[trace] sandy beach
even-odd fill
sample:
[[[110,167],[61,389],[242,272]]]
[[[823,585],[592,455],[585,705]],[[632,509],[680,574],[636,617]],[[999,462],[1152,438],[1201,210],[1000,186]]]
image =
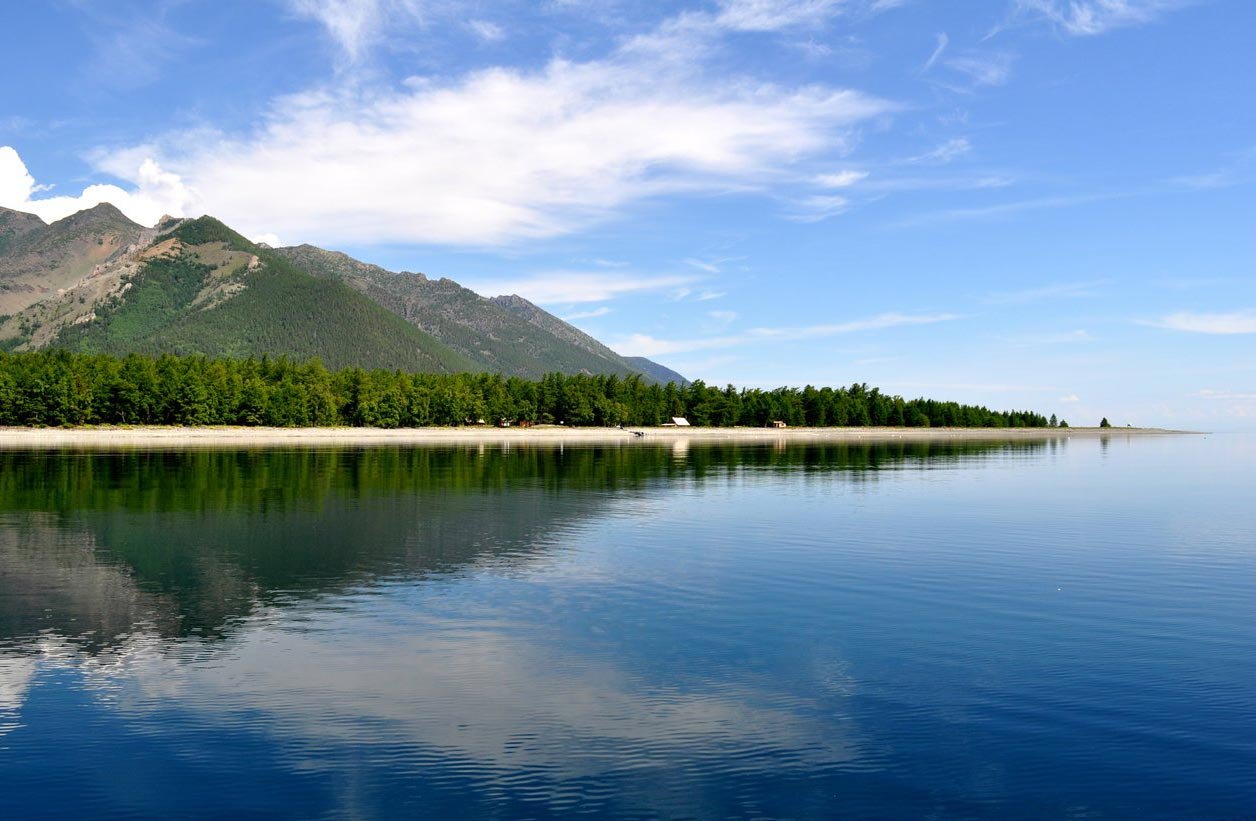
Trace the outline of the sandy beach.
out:
[[[630,428],[566,428],[559,426],[520,428],[477,427],[389,429],[336,427],[320,428],[214,427],[121,427],[104,426],[77,428],[0,428],[0,449],[129,449],[133,448],[342,447],[430,445],[507,444],[550,446],[569,444],[618,444],[631,445],[684,442],[790,443],[951,440],[998,441],[1177,435],[1192,432],[1145,428],[872,428],[710,428],[686,427]]]

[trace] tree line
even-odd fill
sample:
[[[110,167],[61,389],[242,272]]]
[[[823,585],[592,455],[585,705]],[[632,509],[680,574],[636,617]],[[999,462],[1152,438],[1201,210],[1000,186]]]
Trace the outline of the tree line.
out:
[[[859,383],[844,387],[761,389],[651,383],[639,376],[549,374],[538,380],[489,374],[433,374],[349,367],[331,371],[317,360],[295,362],[284,358],[236,359],[195,356],[114,356],[52,350],[24,353],[0,353],[0,425],[51,426],[96,424],[409,427],[478,424],[562,424],[572,426],[655,426],[680,416],[697,426],[768,426],[780,421],[790,426],[1049,427],[1053,421],[1033,411],[993,411],[984,407],[920,398],[908,400]]]

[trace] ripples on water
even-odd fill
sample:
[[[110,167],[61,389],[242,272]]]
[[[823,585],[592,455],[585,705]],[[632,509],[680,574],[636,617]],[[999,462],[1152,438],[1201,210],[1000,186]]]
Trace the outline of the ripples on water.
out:
[[[1128,439],[1106,441],[850,446],[534,449],[404,449],[96,454],[0,453],[0,816],[549,817],[1250,817],[1256,814],[1256,542],[1254,447],[1239,438]]]

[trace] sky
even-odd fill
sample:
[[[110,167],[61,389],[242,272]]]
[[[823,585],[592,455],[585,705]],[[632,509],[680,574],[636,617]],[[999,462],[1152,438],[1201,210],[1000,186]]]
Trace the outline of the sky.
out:
[[[1256,4],[1245,0],[741,0],[650,3],[625,0],[52,0],[0,6],[0,204],[54,220],[106,200],[140,222],[208,213],[271,245],[313,242],[389,268],[450,277],[484,294],[519,293],[628,355],[643,355],[707,383],[747,386],[872,384],[887,392],[1054,413],[1073,424],[1160,425],[1213,430],[1256,429],[1256,48]]]

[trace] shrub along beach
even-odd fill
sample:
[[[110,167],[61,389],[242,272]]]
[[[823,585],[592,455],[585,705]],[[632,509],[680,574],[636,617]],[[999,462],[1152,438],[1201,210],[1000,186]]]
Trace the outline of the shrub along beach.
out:
[[[0,425],[24,427],[106,425],[325,427],[404,428],[477,424],[553,424],[600,427],[661,425],[679,416],[700,427],[767,427],[779,422],[792,427],[869,427],[1052,428],[1056,420],[1031,411],[993,411],[984,407],[920,398],[908,400],[859,383],[843,388],[720,389],[698,381],[688,385],[652,383],[639,376],[549,374],[537,381],[491,374],[426,374],[352,367],[331,371],[315,360],[299,363],[284,359],[214,359],[201,356],[117,357],[54,350],[0,355]]]

